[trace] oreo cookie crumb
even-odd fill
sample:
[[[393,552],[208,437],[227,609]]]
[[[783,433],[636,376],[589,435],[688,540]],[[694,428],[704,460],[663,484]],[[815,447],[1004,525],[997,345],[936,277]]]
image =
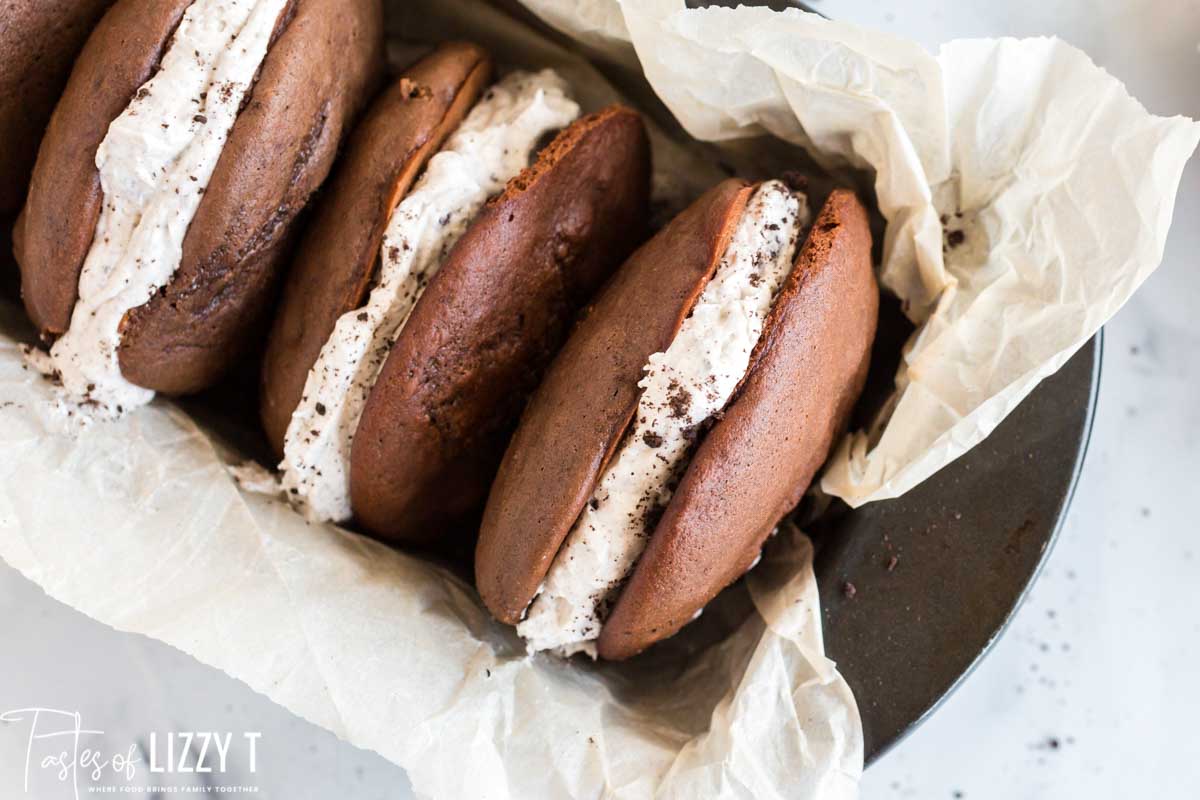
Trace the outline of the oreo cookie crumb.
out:
[[[673,418],[685,418],[690,410],[692,401],[692,396],[690,392],[673,381],[670,386],[671,390],[668,400]]]
[[[644,533],[648,537],[653,533],[666,510],[666,505],[661,503],[651,503],[643,511],[641,521]]]

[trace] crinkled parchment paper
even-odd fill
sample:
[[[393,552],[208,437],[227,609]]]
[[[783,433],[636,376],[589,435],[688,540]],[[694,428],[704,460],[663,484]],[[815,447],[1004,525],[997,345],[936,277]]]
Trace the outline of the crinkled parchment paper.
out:
[[[690,134],[702,140],[723,141],[766,132],[805,147],[827,168],[850,167],[873,171],[877,204],[887,222],[881,278],[920,327],[906,349],[893,398],[871,430],[849,435],[825,472],[821,488],[854,506],[902,494],[985,438],[1041,380],[1054,372],[1118,310],[1161,261],[1182,168],[1200,140],[1200,125],[1188,119],[1153,117],[1114,79],[1076,49],[1056,39],[954,41],[935,57],[913,42],[792,10],[781,14],[760,8],[686,10],[684,0],[523,0],[545,20],[616,60],[627,60],[629,40],[650,84]]]
[[[55,597],[108,624],[161,639],[246,682],[296,713],[407,768],[420,795],[439,797],[853,797],[862,763],[862,736],[854,699],[822,649],[810,544],[790,526],[774,539],[760,568],[711,606],[699,623],[631,665],[593,665],[525,655],[511,631],[490,621],[470,587],[438,567],[329,526],[310,526],[275,499],[239,492],[228,473],[229,445],[162,400],[120,422],[71,431],[55,410],[48,384],[20,365],[15,307],[0,307],[0,555]],[[900,493],[982,439],[1027,392],[1097,329],[1158,263],[1180,172],[1200,133],[1189,121],[1152,118],[1080,53],[1056,41],[986,41],[949,44],[937,59],[908,42],[792,12],[684,10],[682,0],[527,0],[552,26],[580,34],[590,50],[615,65],[639,55],[653,88],[693,136],[713,141],[766,132],[809,147],[824,166],[872,172],[887,228],[882,276],[922,328],[910,344],[887,426],[847,441],[823,484],[854,504]],[[454,33],[492,45],[502,63],[560,66],[591,108],[616,96],[589,66],[545,38],[470,0],[392,2],[392,31],[408,40],[427,41]],[[669,208],[721,177],[713,164],[674,139],[668,123],[655,132],[656,197]],[[942,214],[964,240],[943,256]]]

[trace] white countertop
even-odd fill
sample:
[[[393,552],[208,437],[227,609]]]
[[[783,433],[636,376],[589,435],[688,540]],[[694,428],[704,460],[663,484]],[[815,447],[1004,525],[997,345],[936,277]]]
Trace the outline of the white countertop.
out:
[[[933,718],[867,772],[863,798],[1113,798],[1194,796],[1200,786],[1200,746],[1193,727],[1200,714],[1200,617],[1194,611],[1200,556],[1199,526],[1187,501],[1200,474],[1200,317],[1200,162],[1194,159],[1186,172],[1164,265],[1107,328],[1103,377],[1090,452],[1064,533],[1031,597],[993,653]],[[233,680],[157,642],[112,631],[45,597],[39,589],[0,563],[0,710],[36,705],[79,710],[115,742],[137,740],[147,729],[261,731],[258,774],[245,777],[266,798],[404,798],[410,796],[401,770],[293,717]],[[853,0],[819,0],[813,4],[832,16],[895,31],[930,45],[955,36],[1055,34],[1079,46],[1118,77],[1155,113],[1200,116],[1200,0],[1042,0],[1032,3]],[[19,786],[25,755],[0,723],[0,786]]]

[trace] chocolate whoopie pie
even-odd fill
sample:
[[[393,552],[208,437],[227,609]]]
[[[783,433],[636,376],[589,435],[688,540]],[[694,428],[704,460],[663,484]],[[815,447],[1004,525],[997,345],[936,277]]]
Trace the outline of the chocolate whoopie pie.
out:
[[[754,565],[766,537],[799,501],[842,430],[864,382],[879,308],[866,211],[852,191],[834,190],[812,223],[804,194],[777,180],[755,185],[730,179],[709,191],[631,257],[585,315],[536,390],[506,451],[486,507],[476,555],[476,583],[495,618],[516,626],[533,649],[624,659],[679,631],[718,593]]]
[[[416,63],[379,99],[358,129],[299,249],[270,338],[263,372],[262,417],[270,441],[282,459],[283,488],[310,519],[345,521],[352,518],[381,538],[427,544],[480,509],[513,421],[561,341],[579,307],[640,242],[648,212],[649,144],[641,118],[629,108],[611,107],[582,118],[565,82],[552,71],[510,73],[494,84],[490,57],[476,45],[451,42]]]
[[[211,0],[118,0],[95,28],[78,59],[42,141],[26,204],[13,236],[26,309],[46,338],[57,340],[39,365],[60,377],[69,396],[107,417],[148,401],[155,390],[180,395],[212,385],[247,342],[267,309],[296,217],[328,173],[344,133],[383,72],[382,11],[380,0],[250,0],[238,4]]]
[[[7,0],[0,9],[0,143],[0,216],[15,214],[22,204],[43,131],[70,72],[72,64],[92,29],[113,0]]]

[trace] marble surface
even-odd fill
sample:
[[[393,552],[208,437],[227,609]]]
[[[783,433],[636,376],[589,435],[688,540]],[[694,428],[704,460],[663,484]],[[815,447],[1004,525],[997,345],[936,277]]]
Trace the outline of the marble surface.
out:
[[[1200,792],[1200,752],[1193,726],[1200,713],[1200,684],[1194,678],[1200,657],[1200,620],[1193,610],[1200,550],[1194,513],[1187,501],[1200,468],[1200,325],[1193,309],[1200,308],[1200,162],[1194,159],[1185,175],[1165,263],[1107,329],[1104,371],[1091,449],[1065,531],[1029,601],[993,653],[931,720],[877,763],[863,780],[863,798],[1002,798],[1191,797]],[[254,774],[244,748],[230,752],[231,775],[266,798],[405,798],[411,796],[401,770],[289,715],[235,681],[155,641],[111,631],[56,603],[8,567],[0,564],[0,711],[37,705],[81,711],[85,725],[104,729],[100,747],[114,752],[147,745],[150,731],[209,730],[261,733]],[[909,35],[931,46],[955,36],[1056,34],[1086,50],[1156,113],[1200,116],[1195,77],[1200,69],[1200,0],[1053,0],[1016,4],[911,0],[903,5],[874,0],[817,0],[824,13]],[[23,723],[0,724],[0,795],[20,786],[25,762]],[[57,787],[33,787],[32,798],[59,797]]]

